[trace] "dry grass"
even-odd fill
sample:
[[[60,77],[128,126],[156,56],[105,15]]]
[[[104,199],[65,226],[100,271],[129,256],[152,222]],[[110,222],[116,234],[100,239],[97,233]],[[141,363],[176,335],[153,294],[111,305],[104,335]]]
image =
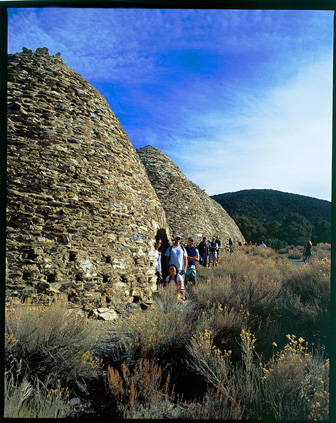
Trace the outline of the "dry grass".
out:
[[[39,308],[28,304],[22,304],[10,309],[6,312],[5,329],[5,386],[6,390],[5,413],[8,417],[60,417],[69,414],[69,406],[66,400],[69,394],[69,389],[85,389],[86,380],[101,376],[102,366],[101,360],[94,356],[92,349],[95,341],[86,320],[75,313],[68,310],[66,303],[58,302],[44,308]]]
[[[198,282],[184,304],[177,304],[174,292],[160,288],[153,306],[146,310],[124,311],[117,320],[96,325],[68,312],[64,304],[56,304],[44,310],[20,307],[7,313],[6,320],[6,415],[15,417],[42,416],[42,407],[49,416],[64,417],[70,412],[67,404],[69,393],[65,387],[77,386],[85,387],[85,380],[104,379],[111,403],[111,415],[121,418],[218,419],[300,419],[319,420],[328,419],[329,389],[329,362],[325,355],[311,345],[321,343],[328,349],[328,339],[330,283],[330,247],[322,243],[314,248],[311,264],[295,266],[285,256],[270,249],[264,251],[257,247],[239,248],[235,253],[222,255],[220,265],[211,269],[198,266]],[[96,339],[98,326],[100,330],[99,346]],[[106,361],[106,367],[102,366],[101,357]]]

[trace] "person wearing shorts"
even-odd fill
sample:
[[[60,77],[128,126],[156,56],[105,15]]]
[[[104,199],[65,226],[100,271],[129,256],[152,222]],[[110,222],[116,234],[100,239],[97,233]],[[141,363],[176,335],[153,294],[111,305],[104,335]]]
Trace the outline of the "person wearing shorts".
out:
[[[185,275],[185,278],[186,286],[188,281],[191,281],[192,285],[191,286],[191,291],[196,284],[197,279],[196,268],[196,261],[199,261],[199,253],[198,249],[194,246],[194,239],[195,238],[191,237],[189,238],[188,239],[188,245],[186,249],[188,255],[187,259],[188,259],[187,271]]]
[[[218,246],[216,242],[216,238],[215,235],[212,239],[212,242],[210,242],[209,247],[209,263],[208,267],[210,267],[212,261],[212,266],[214,267],[217,260],[217,254]]]

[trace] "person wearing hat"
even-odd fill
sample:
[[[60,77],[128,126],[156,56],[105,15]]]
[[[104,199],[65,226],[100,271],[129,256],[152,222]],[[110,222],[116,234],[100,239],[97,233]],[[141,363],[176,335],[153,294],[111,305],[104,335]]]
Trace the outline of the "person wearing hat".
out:
[[[166,261],[166,266],[168,269],[170,265],[174,263],[178,270],[178,274],[184,275],[186,272],[188,260],[187,259],[187,255],[188,257],[186,250],[180,244],[181,240],[181,236],[180,235],[176,235],[174,239],[174,245],[168,247],[165,253]]]
[[[217,237],[213,236],[212,241],[209,246],[209,263],[208,267],[210,267],[212,261],[212,266],[214,267],[217,260],[217,254],[218,246],[216,242],[216,238]]]
[[[197,279],[196,268],[196,261],[199,261],[199,254],[198,250],[194,247],[194,238],[189,236],[188,241],[188,245],[186,249],[188,255],[187,259],[188,259],[187,271],[185,277],[186,286],[188,281],[192,281],[191,290],[196,284]]]

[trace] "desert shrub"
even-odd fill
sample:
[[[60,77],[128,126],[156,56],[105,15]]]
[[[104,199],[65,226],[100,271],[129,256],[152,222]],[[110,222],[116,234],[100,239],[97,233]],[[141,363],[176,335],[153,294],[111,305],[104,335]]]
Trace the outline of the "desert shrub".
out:
[[[314,355],[308,351],[308,345],[301,336],[297,341],[295,335],[287,335],[288,342],[284,349],[276,354],[264,367],[264,375],[262,379],[263,397],[265,411],[270,414],[277,420],[297,420],[299,419],[328,420],[329,394],[329,360],[323,360],[322,356]]]
[[[213,413],[210,418],[218,417],[218,410],[221,410],[220,418],[225,419],[254,419],[266,418],[272,420],[302,420],[307,419],[328,420],[329,392],[329,360],[324,359],[323,355],[308,350],[308,343],[301,337],[296,341],[295,335],[287,335],[288,341],[286,346],[265,363],[257,353],[255,347],[256,339],[250,331],[243,329],[240,335],[241,360],[235,362],[231,361],[232,351],[221,351],[214,343],[214,339],[210,330],[193,337],[188,346],[191,355],[187,365],[200,374],[208,385],[208,390],[203,399],[203,403],[207,402]],[[278,345],[273,342],[273,350]],[[205,415],[204,410],[198,414]]]
[[[206,331],[211,331],[215,343],[220,350],[228,349],[235,350],[234,356],[240,353],[236,340],[239,336],[242,329],[247,323],[249,319],[249,313],[242,307],[236,310],[233,306],[230,310],[228,306],[217,305],[209,303],[207,308],[204,309],[198,316],[198,318],[194,328],[194,334],[197,335]]]
[[[205,401],[209,402],[210,398],[209,393],[215,390],[216,394],[212,404],[213,409],[218,410],[218,406],[225,411],[225,415],[220,417],[227,419],[233,419],[240,418],[243,413],[237,393],[237,388],[235,382],[234,368],[230,359],[233,351],[227,350],[222,351],[214,345],[214,339],[211,331],[205,330],[204,332],[193,336],[188,346],[189,358],[186,364],[189,368],[201,375],[210,388],[207,397],[206,395]]]
[[[331,245],[327,243],[319,243],[315,246],[313,246],[313,248],[312,253],[313,253],[312,257],[313,261],[314,259],[321,260],[325,258],[329,258],[330,260],[331,252]]]
[[[184,355],[185,346],[190,336],[190,328],[193,323],[190,319],[190,312],[187,304],[177,304],[175,293],[162,289],[153,306],[148,310],[143,310],[139,309],[129,314],[122,315],[118,320],[110,324],[110,357],[112,362],[121,364],[124,360],[127,366],[132,366],[138,364],[140,360],[145,358],[150,359],[157,357],[161,359],[161,364],[167,372],[169,369],[169,365]]]
[[[249,330],[242,329],[240,336],[241,359],[232,361],[232,350],[221,350],[214,343],[214,338],[211,332],[206,330],[198,336],[194,335],[188,347],[190,355],[188,366],[201,375],[209,386],[208,392],[203,400],[209,401],[210,392],[214,397],[210,405],[213,409],[211,418],[218,417],[218,408],[219,404],[222,411],[220,417],[224,419],[238,419],[258,416],[261,409],[261,378],[263,374],[260,364],[260,359],[256,353],[255,348],[255,338]]]
[[[230,307],[236,307],[240,303],[238,300],[233,302],[232,298],[233,292],[232,284],[230,275],[222,274],[224,275],[214,275],[214,271],[211,269],[209,274],[205,275],[205,279],[200,273],[198,276],[197,289],[193,291],[193,295],[191,298],[195,303],[195,310],[200,309],[204,310],[210,306],[218,306],[222,304],[228,305]]]
[[[56,388],[48,388],[37,379],[31,383],[26,375],[19,380],[11,373],[6,373],[4,383],[4,417],[13,418],[62,418],[71,416],[71,408],[69,404],[69,390],[66,388],[62,388],[59,381]]]
[[[284,246],[277,250],[278,254],[287,254],[288,252],[288,246]]]
[[[223,304],[223,308],[239,310],[241,306],[249,313],[248,324],[256,335],[259,348],[269,357],[271,353],[270,345],[273,341],[282,344],[283,334],[291,330],[296,332],[301,331],[302,335],[312,341],[322,336],[322,340],[326,344],[328,337],[330,290],[330,260],[328,256],[328,247],[320,248],[322,259],[315,258],[309,266],[295,266],[284,256],[272,253],[268,256],[262,257],[262,250],[257,247],[240,248],[235,254],[223,255],[220,265],[212,269],[201,269],[197,290],[194,294],[194,299],[201,308],[205,309],[214,304],[218,305]],[[238,314],[236,321],[235,336],[242,327],[242,321]],[[254,249],[256,253],[245,253]]]
[[[270,247],[268,247],[265,249],[262,248],[258,245],[253,245],[251,246],[245,246],[241,247],[238,251],[245,254],[252,256],[259,256],[265,258],[271,258],[275,256],[277,254],[275,250]]]
[[[307,339],[311,341],[321,339],[323,343],[328,343],[330,318],[330,259],[326,258],[320,260],[315,259],[312,263],[298,267],[291,267],[283,276],[282,286],[275,301],[275,311],[281,318],[281,332],[285,333],[291,330],[295,332],[299,332]]]
[[[150,361],[141,359],[138,366],[135,366],[132,371],[124,362],[122,365],[121,372],[109,365],[106,374],[106,386],[115,404],[120,417],[125,418],[160,418],[171,417],[171,410],[173,407],[173,401],[169,394],[169,383],[170,375],[168,374],[164,383],[161,367],[154,360]]]
[[[68,310],[65,303],[59,302],[44,308],[39,308],[23,304],[17,306],[6,312],[5,329],[5,362],[6,372],[11,373],[17,377],[25,375],[29,377],[38,379],[53,386],[60,380],[62,385],[71,384],[82,384],[85,378],[97,376],[100,372],[100,362],[88,353],[94,342],[93,338],[85,319]]]
[[[161,368],[155,361],[141,360],[138,366],[135,366],[131,371],[124,362],[120,372],[109,365],[106,375],[106,383],[107,389],[110,394],[119,418],[140,419],[201,419],[224,418],[230,414],[223,406],[228,401],[223,399],[223,394],[220,389],[216,389],[209,388],[203,399],[199,402],[195,399],[191,401],[185,401],[180,397],[174,393],[174,387],[170,388],[170,373],[165,378]],[[239,416],[238,412],[234,415]]]
[[[273,252],[268,256],[262,257],[263,250],[259,249],[260,254],[245,254],[243,248],[236,253],[228,255],[222,258],[221,264],[213,269],[209,269],[208,275],[203,278],[203,269],[199,279],[199,286],[197,292],[197,300],[200,305],[204,304],[204,300],[217,304],[221,304],[238,309],[242,306],[250,312],[256,312],[256,309],[269,308],[273,298],[275,298],[280,288],[283,262],[280,260],[275,261]],[[262,313],[267,314],[266,309]],[[258,247],[248,247],[252,249]]]
[[[296,247],[292,246],[288,249],[288,258],[291,259],[301,259],[303,258],[303,254],[302,250]]]

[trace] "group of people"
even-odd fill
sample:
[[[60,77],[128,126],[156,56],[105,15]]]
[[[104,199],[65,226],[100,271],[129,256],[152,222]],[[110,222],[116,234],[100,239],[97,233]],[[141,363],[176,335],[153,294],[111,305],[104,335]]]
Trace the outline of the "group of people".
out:
[[[205,267],[210,267],[212,264],[212,267],[217,266],[219,263],[220,255],[222,246],[222,242],[220,239],[219,235],[212,237],[212,241],[207,241],[205,236],[199,245],[198,248],[200,252],[201,259],[200,263]],[[231,237],[229,241],[230,250],[232,250],[232,242]]]
[[[261,241],[260,247],[263,249],[266,249],[266,245],[264,241]],[[244,245],[247,246],[253,246],[253,245],[252,241],[250,241],[247,243],[246,241]],[[256,241],[255,246],[257,246],[258,245]]]
[[[177,287],[176,295],[178,303],[183,303],[185,299],[185,292],[189,281],[191,283],[190,288],[192,292],[197,280],[196,261],[205,266],[213,266],[218,265],[220,252],[222,245],[219,235],[213,237],[211,241],[207,241],[205,236],[197,247],[194,246],[195,240],[192,236],[188,238],[188,245],[184,248],[181,244],[181,236],[176,234],[173,245],[168,247],[164,254],[165,266],[168,271],[168,275],[163,280],[162,263],[162,259],[160,249],[162,246],[162,239],[157,239],[155,246],[155,256],[156,274],[158,278],[158,284],[164,283],[165,288],[172,285]]]
[[[218,266],[222,244],[219,235],[212,237],[212,241],[207,240],[205,236],[196,248],[194,244],[196,240],[192,237],[188,237],[188,245],[184,248],[181,244],[181,236],[176,234],[173,245],[168,247],[164,254],[164,264],[169,274],[163,279],[163,271],[161,251],[162,243],[162,239],[157,239],[155,245],[155,261],[157,281],[158,284],[163,283],[165,287],[173,286],[176,290],[176,294],[177,302],[182,303],[185,301],[185,294],[188,282],[191,282],[190,288],[192,292],[197,280],[196,265],[198,261],[203,267]],[[312,254],[312,243],[308,240],[305,250],[305,261],[308,265]],[[232,253],[233,245],[231,237],[229,240],[229,248]],[[261,249],[266,249],[266,245],[263,241],[260,245]],[[245,245],[252,245],[252,243],[248,244]]]

